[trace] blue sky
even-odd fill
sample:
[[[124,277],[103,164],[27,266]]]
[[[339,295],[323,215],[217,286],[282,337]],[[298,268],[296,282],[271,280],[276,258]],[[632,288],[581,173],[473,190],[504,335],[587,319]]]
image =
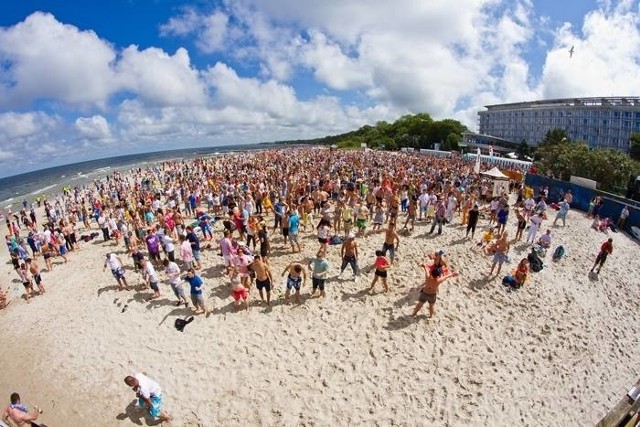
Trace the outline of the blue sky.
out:
[[[382,120],[392,121],[406,113],[426,112],[437,118],[456,118],[475,130],[478,110],[484,105],[546,98],[640,94],[640,41],[638,1],[476,0],[368,0],[317,1],[303,0],[152,1],[114,0],[100,2],[24,0],[0,3],[0,176],[93,158],[179,147],[220,145],[307,138],[340,133]],[[576,54],[570,59],[567,50],[574,45]]]

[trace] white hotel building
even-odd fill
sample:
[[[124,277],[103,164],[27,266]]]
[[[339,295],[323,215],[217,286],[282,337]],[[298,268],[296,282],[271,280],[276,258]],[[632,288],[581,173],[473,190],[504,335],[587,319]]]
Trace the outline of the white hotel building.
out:
[[[640,97],[600,97],[596,98],[572,98],[493,105],[486,106],[487,111],[479,111],[479,134],[488,135],[516,143],[524,140],[533,147],[543,140],[547,132],[556,128],[565,130],[570,140],[585,141],[590,147],[609,148],[627,151],[632,133],[640,133]]]

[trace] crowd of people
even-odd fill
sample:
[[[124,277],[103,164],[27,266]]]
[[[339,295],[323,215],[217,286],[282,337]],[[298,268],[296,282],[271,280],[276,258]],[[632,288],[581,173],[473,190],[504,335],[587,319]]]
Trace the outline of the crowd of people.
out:
[[[284,303],[302,304],[301,291],[311,276],[311,296],[323,298],[333,269],[341,279],[348,266],[356,282],[367,264],[373,273],[368,291],[374,292],[379,281],[384,292],[391,292],[389,277],[398,261],[397,251],[404,237],[416,233],[416,224],[427,224],[425,235],[447,232],[446,223],[466,226],[465,238],[474,240],[480,218],[488,227],[479,242],[480,253],[492,258],[487,262],[488,276],[500,275],[504,264],[510,259],[510,245],[523,239],[540,255],[552,247],[551,229],[541,226],[556,207],[554,226],[560,219],[564,227],[573,197],[570,192],[549,207],[547,187],[535,191],[517,182],[512,187],[518,198],[513,204],[509,193],[494,194],[491,180],[474,171],[473,164],[458,158],[438,159],[417,154],[308,148],[238,153],[202,159],[169,161],[125,173],[115,172],[84,187],[70,188],[52,200],[44,200],[45,222],[41,225],[33,210],[24,209],[14,222],[9,221],[6,242],[16,272],[25,289],[25,299],[46,293],[39,258],[47,272],[73,261],[73,254],[80,249],[80,243],[98,239],[109,247],[102,269],[110,269],[120,291],[132,290],[125,266],[130,264],[145,282],[149,300],[162,297],[161,280],[168,282],[178,305],[192,306],[195,314],[210,313],[204,286],[226,286],[237,309],[250,310],[254,284],[262,304],[271,305],[277,278],[272,270],[273,257],[288,257],[281,275],[285,281]],[[415,317],[427,302],[430,317],[434,316],[438,289],[445,280],[458,276],[441,248],[424,260],[415,260],[425,275],[412,313]],[[141,373],[125,379],[154,417],[168,418],[162,410],[158,384]],[[523,258],[502,280],[512,288],[522,287],[530,277],[530,258]],[[226,276],[225,283],[207,283],[203,261],[217,263]],[[380,248],[371,260],[361,260],[358,241],[378,239]],[[300,234],[313,234],[318,242],[310,262],[300,259],[304,246]],[[342,262],[338,269],[331,266],[326,256],[334,245]],[[598,272],[613,247],[602,248]],[[6,296],[0,288],[0,307],[7,304]],[[130,258],[130,262],[115,253],[124,249]],[[511,210],[516,211],[512,227],[509,222]],[[188,299],[182,283],[188,284]],[[516,231],[510,240],[510,226]]]

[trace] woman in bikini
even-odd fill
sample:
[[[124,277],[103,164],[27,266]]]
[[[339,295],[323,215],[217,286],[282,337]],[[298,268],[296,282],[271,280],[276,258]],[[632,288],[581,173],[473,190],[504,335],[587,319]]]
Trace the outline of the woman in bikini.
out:
[[[376,250],[376,259],[374,263],[375,271],[374,278],[368,291],[373,291],[376,284],[379,278],[381,278],[384,290],[384,292],[388,292],[389,290],[387,281],[388,271],[391,267],[391,263],[389,259],[384,256],[384,252],[381,250]]]

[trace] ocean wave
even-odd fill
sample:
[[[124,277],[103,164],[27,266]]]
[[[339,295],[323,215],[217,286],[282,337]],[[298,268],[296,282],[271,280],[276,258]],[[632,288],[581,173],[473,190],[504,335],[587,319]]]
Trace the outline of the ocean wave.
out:
[[[105,167],[99,168],[92,171],[90,174],[100,174],[109,171],[111,168],[111,166],[107,166]]]
[[[34,195],[40,194],[52,188],[56,187],[57,184],[52,184],[34,191],[29,194]]]

